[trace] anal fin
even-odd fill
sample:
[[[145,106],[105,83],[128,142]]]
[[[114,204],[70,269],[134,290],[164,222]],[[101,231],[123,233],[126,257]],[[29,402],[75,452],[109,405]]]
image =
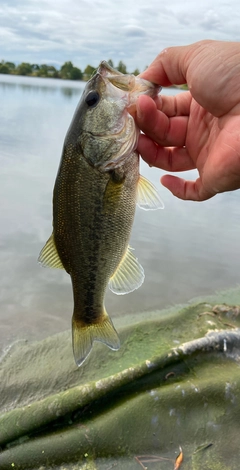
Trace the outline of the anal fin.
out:
[[[137,259],[133,254],[129,245],[121,261],[116,270],[110,279],[109,283],[109,287],[111,291],[118,295],[130,293],[141,286],[144,280],[144,271]]]

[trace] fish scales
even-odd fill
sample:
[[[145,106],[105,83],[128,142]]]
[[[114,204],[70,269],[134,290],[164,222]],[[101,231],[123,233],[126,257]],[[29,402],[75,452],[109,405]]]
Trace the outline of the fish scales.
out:
[[[81,321],[89,322],[89,310],[92,311],[92,318],[99,316],[99,312],[102,308],[104,293],[110,277],[116,269],[122,257],[129,239],[135,211],[136,185],[139,177],[138,170],[138,156],[136,153],[113,173],[101,173],[97,170],[92,168],[81,155],[73,156],[73,168],[70,172],[68,160],[66,164],[64,156],[56,182],[53,201],[53,214],[54,238],[57,250],[65,269],[71,276],[73,285],[75,313],[78,318],[77,312],[81,312]],[[115,192],[119,193],[117,199],[113,197]],[[116,180],[116,175],[120,177],[121,181]],[[89,301],[91,292],[91,303]]]

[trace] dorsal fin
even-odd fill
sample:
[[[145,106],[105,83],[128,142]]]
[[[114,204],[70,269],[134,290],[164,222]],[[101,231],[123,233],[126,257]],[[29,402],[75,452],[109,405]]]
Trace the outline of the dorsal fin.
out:
[[[53,234],[52,234],[42,249],[39,255],[38,261],[42,264],[43,267],[48,267],[55,268],[64,269],[64,266],[63,266],[58,254],[57,251],[54,240]]]
[[[140,176],[137,189],[137,203],[139,207],[145,210],[150,210],[163,209],[164,205],[159,196],[158,193],[157,189],[155,187],[149,180],[142,176]]]
[[[126,294],[131,292],[141,286],[144,280],[144,271],[142,267],[139,263],[137,259],[132,253],[129,245],[121,261],[112,277],[110,279],[109,283],[109,287],[111,291],[117,294]]]

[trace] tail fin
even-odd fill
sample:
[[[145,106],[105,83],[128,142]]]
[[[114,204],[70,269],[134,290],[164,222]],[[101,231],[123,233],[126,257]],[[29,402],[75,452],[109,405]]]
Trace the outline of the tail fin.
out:
[[[110,348],[114,350],[118,350],[120,346],[120,341],[117,333],[113,325],[111,320],[105,310],[98,323],[88,324],[84,325],[84,323],[78,321],[74,315],[72,319],[72,334],[73,352],[76,363],[78,367],[85,361],[91,350],[94,341],[99,341],[104,343]]]

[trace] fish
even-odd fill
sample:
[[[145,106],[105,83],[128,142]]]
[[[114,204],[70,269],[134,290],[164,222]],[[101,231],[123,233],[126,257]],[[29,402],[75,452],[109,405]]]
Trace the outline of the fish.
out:
[[[162,208],[163,204],[153,184],[139,174],[139,155],[136,149],[139,135],[139,131],[132,115],[128,112],[130,107],[134,107],[138,96],[144,93],[154,98],[159,92],[159,86],[133,75],[123,74],[111,67],[106,61],[102,61],[96,72],[86,84],[64,141],[62,155],[53,191],[53,231],[40,253],[38,260],[45,267],[65,269],[71,278],[74,304],[72,320],[72,337],[73,353],[77,367],[84,363],[91,350],[94,341],[100,341],[113,350],[118,350],[120,346],[119,336],[105,308],[104,298],[107,285],[115,294],[126,294],[140,287],[144,279],[144,271],[129,245],[129,241],[135,213],[136,203],[145,210]]]

